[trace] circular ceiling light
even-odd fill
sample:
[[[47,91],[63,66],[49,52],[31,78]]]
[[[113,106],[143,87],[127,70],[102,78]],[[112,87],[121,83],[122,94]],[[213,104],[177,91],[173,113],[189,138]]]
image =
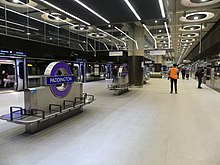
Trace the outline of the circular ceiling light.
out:
[[[188,7],[198,7],[212,5],[220,2],[219,0],[181,0],[181,4]]]
[[[82,25],[74,25],[69,27],[70,29],[71,30],[79,32],[87,32],[92,30],[94,29],[90,26]]]
[[[158,39],[166,39],[169,38],[165,35],[156,35],[155,38]]]
[[[164,44],[169,42],[166,40],[159,40],[157,42],[159,43],[163,43]]]
[[[98,32],[100,33],[89,33],[88,36],[95,38],[104,38],[108,36],[104,33]]]
[[[121,40],[126,41],[124,42],[129,41],[129,38],[127,37],[122,37]]]
[[[61,14],[57,13],[45,13],[41,15],[42,18],[47,21],[51,22],[60,23],[64,21],[71,22],[69,21],[73,21],[72,20]]]
[[[212,0],[189,0],[193,3],[204,3],[214,1]]]
[[[67,17],[62,15],[58,13],[50,13],[48,16],[49,19],[58,21],[61,20],[66,20],[67,18]]]
[[[181,39],[181,43],[190,43],[195,41],[195,39],[191,38],[187,38],[189,39]]]
[[[29,0],[5,0],[8,2],[18,4],[20,2],[27,4],[29,3]]]
[[[214,13],[208,12],[196,12],[194,13],[186,14],[186,16],[184,16],[180,17],[180,21],[185,22],[196,22],[205,21],[210,19],[214,17]]]
[[[192,45],[192,42],[190,43],[185,42],[187,43],[183,43],[182,42],[181,47],[184,47],[188,46],[188,47]]]
[[[190,38],[194,37],[198,37],[199,35],[199,33],[184,33],[180,36],[186,38],[186,37]]]
[[[21,8],[26,8],[28,7],[23,4],[27,4],[31,6],[35,6],[39,5],[31,0],[0,0],[0,3],[2,3],[6,5],[7,7],[7,5],[10,6]]]
[[[187,25],[185,26],[184,26],[178,30],[182,31],[199,31],[201,29],[201,25]],[[206,28],[204,27],[206,26],[202,25],[202,29]]]

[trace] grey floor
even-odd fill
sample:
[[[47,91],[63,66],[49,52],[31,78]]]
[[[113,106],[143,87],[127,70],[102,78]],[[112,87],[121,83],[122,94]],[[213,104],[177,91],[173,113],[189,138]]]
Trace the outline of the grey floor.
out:
[[[76,116],[38,133],[31,135],[24,133],[24,126],[6,122],[0,120],[0,165],[220,165],[220,93],[217,92],[203,85],[203,89],[196,89],[196,80],[178,80],[179,87],[178,94],[169,94],[169,81],[165,79],[152,79],[142,88],[131,88],[129,92],[119,96],[114,96],[112,91],[107,90],[105,81],[95,82],[84,84],[84,91],[96,95],[96,101],[85,107],[84,112]],[[0,95],[0,114],[8,112],[8,105],[23,105],[23,92],[14,93],[4,94]]]

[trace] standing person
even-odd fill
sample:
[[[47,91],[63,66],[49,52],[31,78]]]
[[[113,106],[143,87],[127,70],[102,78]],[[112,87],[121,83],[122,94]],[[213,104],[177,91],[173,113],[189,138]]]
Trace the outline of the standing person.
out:
[[[168,74],[168,79],[170,79],[171,87],[171,92],[169,93],[173,93],[173,84],[174,86],[176,95],[177,93],[177,85],[178,73],[179,71],[176,67],[178,66],[176,64],[172,64],[174,65],[169,69]]]
[[[118,67],[115,65],[112,71],[113,81],[114,82],[115,82],[117,77],[118,77]]]
[[[204,69],[203,68],[198,71],[197,72],[196,76],[198,79],[198,88],[201,89],[203,88],[201,86],[204,73]]]
[[[185,74],[186,72],[186,79],[189,80],[189,76],[190,72],[189,68],[187,68]]]
[[[186,68],[184,66],[181,71],[182,75],[182,79],[185,79],[186,72]]]
[[[7,74],[5,70],[2,70],[1,74],[0,75],[0,85],[3,86],[4,86],[5,82],[4,84],[4,79],[8,78],[7,77]]]

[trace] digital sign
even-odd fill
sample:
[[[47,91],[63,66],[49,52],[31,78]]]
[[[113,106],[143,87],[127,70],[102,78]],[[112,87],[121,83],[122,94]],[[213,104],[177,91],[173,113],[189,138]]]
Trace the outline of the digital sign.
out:
[[[7,56],[24,56],[25,58],[26,54],[25,52],[16,51],[8,50],[4,50],[0,49],[0,55]]]

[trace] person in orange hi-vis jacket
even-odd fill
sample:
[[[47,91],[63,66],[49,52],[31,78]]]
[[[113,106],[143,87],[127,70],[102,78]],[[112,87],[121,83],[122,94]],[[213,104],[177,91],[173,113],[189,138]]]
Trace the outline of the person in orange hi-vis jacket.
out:
[[[168,74],[168,79],[170,79],[171,89],[170,93],[172,94],[173,92],[173,84],[174,86],[176,95],[177,93],[177,82],[179,71],[176,67],[178,66],[176,64],[172,64],[174,65],[169,69]]]

